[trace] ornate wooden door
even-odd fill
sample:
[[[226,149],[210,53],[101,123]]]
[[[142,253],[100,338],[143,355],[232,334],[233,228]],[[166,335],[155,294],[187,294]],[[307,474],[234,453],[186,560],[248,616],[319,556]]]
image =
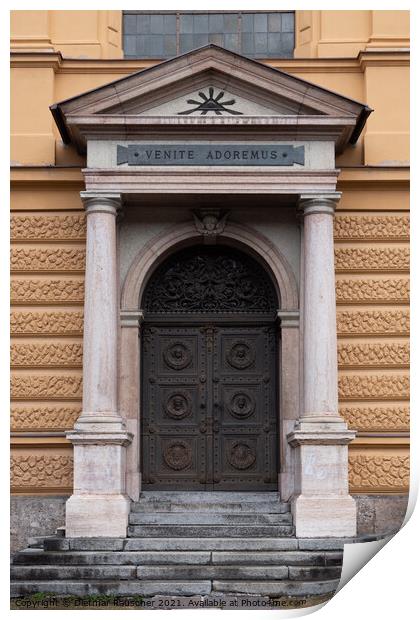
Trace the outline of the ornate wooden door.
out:
[[[166,327],[157,325],[146,327],[143,334],[144,391],[142,428],[143,446],[143,483],[146,488],[173,490],[180,489],[233,490],[276,489],[278,432],[275,384],[276,362],[276,337],[274,327],[210,325],[185,327]]]
[[[199,327],[157,327],[146,327],[143,333],[143,413],[142,420],[143,468],[143,485],[151,488],[171,490],[204,488],[207,480],[207,465],[206,461],[208,450],[206,429],[207,403],[207,387],[208,379],[205,334]]]
[[[273,309],[276,302],[272,286],[262,268],[238,253],[222,252],[217,248],[199,248],[185,252],[160,268],[145,295],[146,322],[142,334],[142,417],[141,422],[142,444],[142,471],[144,488],[167,490],[275,490],[277,485],[279,435],[276,381],[278,362]]]
[[[276,446],[279,442],[278,433],[275,385],[276,359],[275,327],[254,326],[249,327],[223,326],[215,329],[213,344],[212,390],[213,433],[212,460],[212,478],[215,488],[222,490],[275,489],[277,481],[277,451]]]

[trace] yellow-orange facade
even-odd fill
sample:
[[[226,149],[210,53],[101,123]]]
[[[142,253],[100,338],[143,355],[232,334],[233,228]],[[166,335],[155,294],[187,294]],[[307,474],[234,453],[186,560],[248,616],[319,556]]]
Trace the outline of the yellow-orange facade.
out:
[[[13,11],[11,17],[12,78],[11,93],[12,218],[11,222],[12,440],[12,493],[19,495],[64,495],[72,493],[72,446],[62,432],[71,428],[81,411],[82,384],[84,276],[86,229],[80,193],[84,188],[82,170],[87,162],[72,146],[64,146],[48,106],[155,64],[154,60],[129,60],[122,58],[122,11]],[[296,11],[296,45],[293,59],[269,59],[269,65],[364,103],[374,109],[356,145],[336,158],[341,171],[337,189],[343,193],[335,218],[335,250],[340,413],[357,434],[349,449],[349,490],[355,494],[402,494],[408,492],[409,476],[409,278],[409,108],[409,15],[407,11]]]

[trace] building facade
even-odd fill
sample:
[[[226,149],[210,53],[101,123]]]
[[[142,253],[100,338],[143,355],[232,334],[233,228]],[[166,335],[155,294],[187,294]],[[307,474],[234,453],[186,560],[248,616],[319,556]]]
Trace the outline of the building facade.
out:
[[[65,524],[65,538],[126,538],[131,505],[148,492],[275,493],[291,508],[293,535],[300,539],[381,535],[399,528],[405,516],[409,476],[408,369],[409,17],[406,11],[340,11],[165,13],[106,11],[12,11],[12,233],[11,262],[12,396],[12,548],[24,548],[27,537],[48,535]]]

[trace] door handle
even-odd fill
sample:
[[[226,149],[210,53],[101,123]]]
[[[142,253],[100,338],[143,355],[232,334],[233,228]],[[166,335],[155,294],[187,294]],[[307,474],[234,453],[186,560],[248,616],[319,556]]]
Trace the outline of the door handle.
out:
[[[217,420],[213,420],[213,432],[215,433],[219,433],[220,429],[220,425],[218,421]]]

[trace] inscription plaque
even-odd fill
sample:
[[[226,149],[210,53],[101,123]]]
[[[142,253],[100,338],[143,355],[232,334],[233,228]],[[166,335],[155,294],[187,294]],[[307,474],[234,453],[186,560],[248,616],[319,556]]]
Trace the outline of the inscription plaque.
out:
[[[117,165],[125,164],[137,166],[155,166],[174,165],[189,166],[193,165],[208,166],[291,166],[295,164],[304,165],[304,146],[299,146],[275,144],[222,144],[218,143],[204,144],[194,144],[141,143],[127,146],[117,145]]]

